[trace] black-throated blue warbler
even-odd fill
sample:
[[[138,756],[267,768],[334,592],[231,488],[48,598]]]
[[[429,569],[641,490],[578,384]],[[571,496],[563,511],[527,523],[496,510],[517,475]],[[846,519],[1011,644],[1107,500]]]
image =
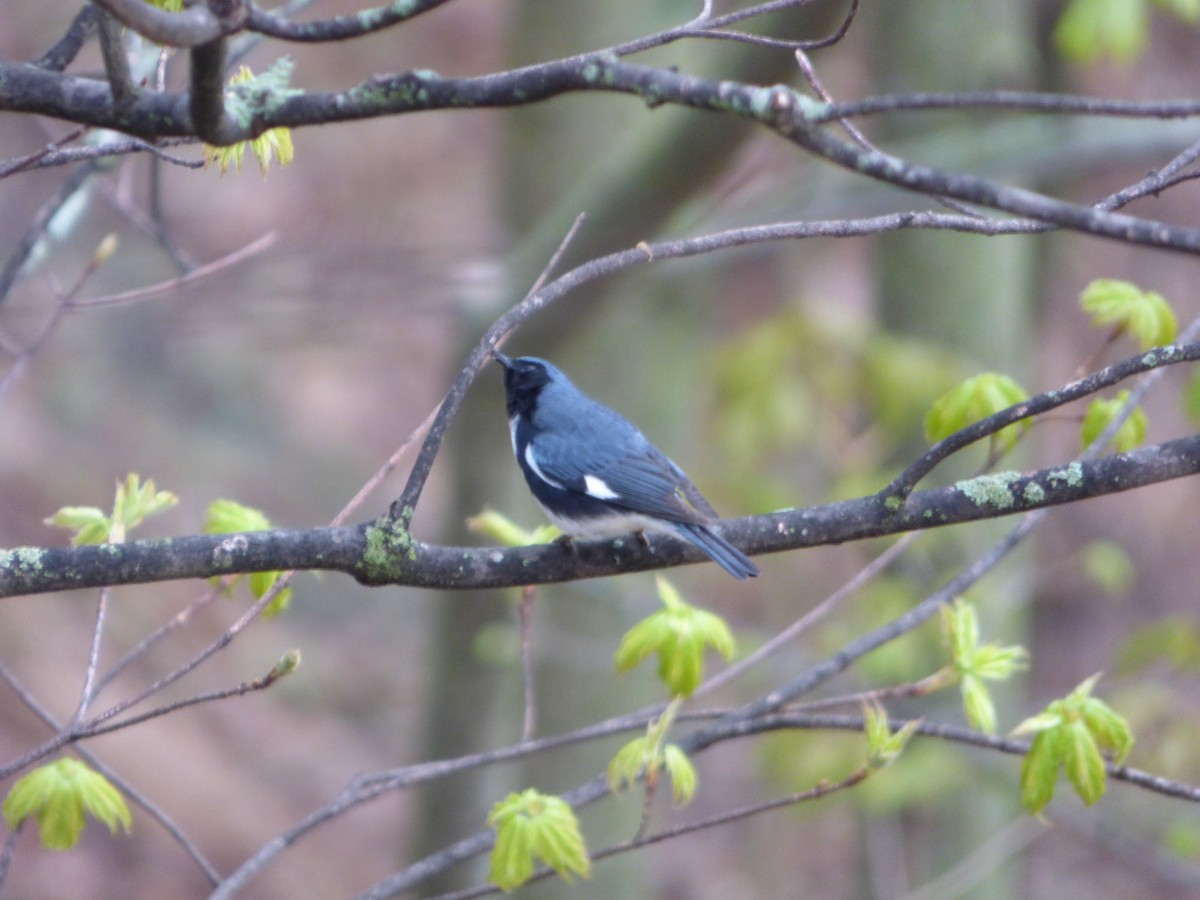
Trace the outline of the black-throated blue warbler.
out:
[[[528,485],[547,517],[568,536],[599,536],[649,530],[663,531],[691,542],[736,578],[743,579],[760,574],[756,563],[710,528],[719,516],[683,471],[620,414],[585,395],[559,369],[542,359],[531,357],[510,358],[493,350],[494,359],[502,365],[514,455]]]

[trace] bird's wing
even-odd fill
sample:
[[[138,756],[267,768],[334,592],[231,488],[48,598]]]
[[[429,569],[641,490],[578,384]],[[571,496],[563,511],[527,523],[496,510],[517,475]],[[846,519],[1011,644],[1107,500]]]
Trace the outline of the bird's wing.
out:
[[[635,428],[623,419],[610,419],[602,414],[584,420],[588,423],[580,430],[537,434],[529,444],[540,474],[566,489],[583,493],[622,509],[674,521],[699,524],[715,521],[717,514],[679,467],[658,450]]]

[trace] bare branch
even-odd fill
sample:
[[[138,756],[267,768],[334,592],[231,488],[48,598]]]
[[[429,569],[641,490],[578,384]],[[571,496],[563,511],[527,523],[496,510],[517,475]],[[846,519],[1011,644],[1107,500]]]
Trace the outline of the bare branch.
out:
[[[97,6],[89,3],[84,5],[74,19],[65,35],[53,46],[34,62],[34,66],[51,71],[61,72],[73,61],[86,41],[96,32],[102,10]]]
[[[1180,353],[1179,363],[1200,359],[1200,344],[1194,343],[1157,348],[1143,355],[1124,360],[1054,391],[1046,392],[979,421],[938,442],[907,468],[882,492],[882,496],[902,499],[940,462],[965,447],[998,432],[1008,425],[1036,416],[1102,390],[1135,375],[1157,368],[1159,351],[1169,358]]]
[[[198,3],[185,7],[181,12],[169,12],[140,0],[94,0],[95,4],[133,30],[155,42],[169,46],[192,47],[211,42],[236,30],[244,17],[244,11],[239,17],[232,14],[224,21],[205,3]],[[223,3],[227,7],[232,5],[240,8],[240,4]]]
[[[168,294],[233,266],[264,252],[278,240],[278,232],[268,232],[245,246],[213,261],[191,269],[188,273],[161,283],[120,293],[74,301],[73,308],[82,311],[99,309],[139,302]]]
[[[132,100],[136,93],[123,44],[122,35],[123,27],[110,15],[102,12],[99,23],[99,34],[103,60],[113,99],[114,108],[119,110],[125,108]]]
[[[54,217],[87,183],[90,178],[98,169],[97,162],[93,161],[79,167],[70,174],[58,188],[53,196],[41,207],[33,218],[15,249],[0,271],[0,307],[4,304],[13,286],[37,244],[41,240]]]
[[[391,506],[389,516],[394,521],[403,522],[406,528],[412,516],[446,432],[471,384],[484,364],[489,360],[492,349],[498,347],[509,332],[521,319],[512,317],[511,312],[493,325],[468,358],[439,408],[422,445],[401,495]],[[581,215],[576,218],[543,270],[535,281],[530,293],[516,308],[532,307],[550,272],[557,264],[582,225],[585,217]]]
[[[341,15],[328,20],[312,22],[295,22],[251,5],[246,23],[246,30],[282,40],[302,42],[327,42],[345,40],[383,30],[445,4],[449,0],[394,0],[388,4],[349,15]]]
[[[645,546],[634,538],[577,542],[570,554],[557,543],[514,549],[435,546],[413,540],[392,544],[399,536],[386,526],[373,522],[355,527],[263,531],[226,535],[201,535],[136,541],[103,547],[20,548],[0,552],[0,597],[73,589],[286,569],[341,571],[368,585],[391,584],[450,590],[520,586],[568,581],[707,562],[703,553],[667,536],[648,538]],[[881,495],[722,521],[717,530],[751,555],[826,545],[1012,515],[1125,491],[1200,473],[1200,434],[1090,461],[1058,465],[1027,473],[1003,473],[913,494],[898,508]]]

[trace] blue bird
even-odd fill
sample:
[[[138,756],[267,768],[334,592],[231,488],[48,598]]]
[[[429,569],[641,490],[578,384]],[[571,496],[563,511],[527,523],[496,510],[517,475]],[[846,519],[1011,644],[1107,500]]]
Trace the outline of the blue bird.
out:
[[[720,517],[682,470],[647,440],[640,430],[615,411],[583,394],[556,366],[535,357],[510,358],[494,350],[493,355],[503,368],[513,452],[529,487],[548,518],[567,535],[599,536],[649,530],[664,531],[691,542],[736,578],[743,579],[760,574],[754,562],[709,527]]]

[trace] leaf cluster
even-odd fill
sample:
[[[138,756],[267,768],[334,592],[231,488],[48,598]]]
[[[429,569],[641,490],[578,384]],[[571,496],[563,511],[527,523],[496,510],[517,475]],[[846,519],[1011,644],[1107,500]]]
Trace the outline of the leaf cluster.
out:
[[[622,639],[615,654],[616,669],[622,672],[631,669],[651,654],[658,654],[658,675],[673,697],[689,697],[703,679],[705,652],[710,646],[727,659],[732,658],[735,647],[733,636],[724,620],[712,613],[686,603],[669,580],[658,576],[656,582],[663,608],[631,628]]]
[[[526,882],[533,875],[535,863],[539,860],[552,868],[568,882],[576,875],[586,878],[590,873],[590,862],[574,811],[559,797],[543,794],[531,788],[519,793],[512,793],[493,807],[488,817],[488,824],[495,829],[495,842],[491,856],[489,879],[507,893]]]
[[[170,492],[157,490],[152,478],[143,483],[137,473],[129,473],[124,482],[118,482],[111,514],[106,515],[97,507],[75,506],[62,507],[46,520],[46,524],[73,531],[72,542],[76,546],[123,542],[129,532],[148,518],[169,509],[178,503],[178,498]]]
[[[959,599],[953,603],[942,607],[942,628],[950,657],[949,674],[959,684],[966,718],[972,727],[987,734],[994,734],[996,730],[996,714],[994,702],[985,682],[1007,680],[1016,672],[1026,668],[1028,654],[1024,648],[1016,645],[1002,646],[992,643],[981,643],[977,616],[973,606]]]
[[[1039,814],[1052,800],[1059,772],[1063,772],[1078,795],[1087,806],[1095,803],[1103,796],[1106,786],[1105,752],[1110,754],[1117,763],[1123,762],[1132,748],[1133,740],[1127,721],[1091,693],[1099,674],[1087,678],[1067,697],[1052,701],[1043,712],[1024,721],[1014,730],[1013,735],[1035,734],[1021,769],[1021,802],[1030,813]]]
[[[33,770],[14,783],[3,804],[3,813],[9,828],[15,830],[28,818],[32,817],[37,823],[41,844],[49,850],[66,850],[76,846],[85,826],[85,813],[104,823],[115,834],[119,827],[128,832],[131,826],[131,815],[125,800],[108,779],[79,760],[71,757],[64,757]]]

